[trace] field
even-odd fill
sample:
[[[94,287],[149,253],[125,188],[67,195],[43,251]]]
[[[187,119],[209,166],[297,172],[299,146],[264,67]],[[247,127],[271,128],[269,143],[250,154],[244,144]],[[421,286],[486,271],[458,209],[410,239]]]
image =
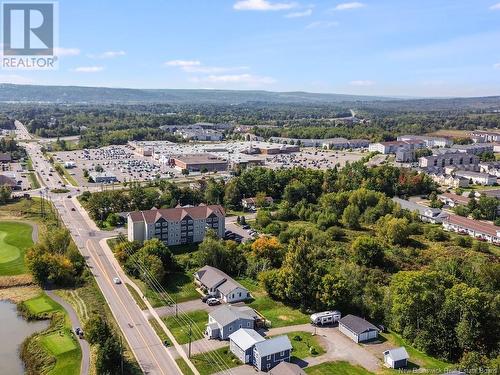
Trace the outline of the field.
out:
[[[163,318],[163,320],[174,336],[179,344],[184,344],[189,342],[189,326],[181,322],[174,316],[168,316],[170,317]],[[205,329],[206,324],[208,320],[208,313],[202,310],[198,310],[182,314],[188,317],[194,322],[194,327],[192,327],[192,334],[191,338],[193,342],[194,341],[203,338],[203,333]]]
[[[271,327],[275,328],[306,323],[309,322],[309,316],[296,309],[285,305],[279,301],[275,301],[269,297],[257,283],[249,279],[238,279],[239,282],[250,291],[254,299],[251,303],[247,304],[251,307],[256,310],[271,322]]]
[[[8,276],[22,274],[26,272],[24,257],[25,251],[33,244],[32,237],[32,227],[28,224],[18,222],[4,221],[0,221],[0,276]]]
[[[200,373],[200,375],[207,375],[222,371],[228,368],[232,368],[240,365],[241,363],[230,351],[228,347],[224,347],[207,353],[201,354],[196,355],[191,357],[193,363]],[[212,359],[215,354],[218,359],[217,363],[223,362],[225,367],[223,368],[216,364],[214,362]]]
[[[372,375],[372,373],[363,368],[359,366],[354,366],[347,362],[343,361],[339,361],[337,362],[327,362],[314,366],[305,369],[305,372],[310,375]]]
[[[305,332],[291,332],[287,334],[289,338],[293,348],[292,353],[292,358],[300,359],[304,359],[308,357],[318,356],[325,353],[325,349],[320,344],[317,336],[313,336],[311,333]]]

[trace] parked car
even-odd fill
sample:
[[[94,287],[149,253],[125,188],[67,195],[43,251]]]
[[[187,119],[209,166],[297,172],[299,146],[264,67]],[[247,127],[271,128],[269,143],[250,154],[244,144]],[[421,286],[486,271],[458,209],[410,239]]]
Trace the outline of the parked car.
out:
[[[207,303],[209,306],[213,306],[218,305],[221,303],[219,299],[215,298],[209,298],[207,301]]]
[[[73,207],[72,206],[71,211],[76,211],[75,207]]]
[[[201,301],[202,299],[202,302],[206,303],[208,300],[209,299],[213,297],[210,295],[204,295],[206,296],[202,296]]]
[[[78,336],[81,340],[83,337],[83,331],[80,327],[76,327],[74,330],[76,336]]]
[[[68,195],[67,198],[70,199],[71,197],[71,195]]]
[[[246,230],[251,228],[250,227],[248,224],[246,224],[241,227]]]
[[[117,285],[121,284],[121,282],[120,278],[116,277],[114,277],[113,280],[114,284],[118,284]]]

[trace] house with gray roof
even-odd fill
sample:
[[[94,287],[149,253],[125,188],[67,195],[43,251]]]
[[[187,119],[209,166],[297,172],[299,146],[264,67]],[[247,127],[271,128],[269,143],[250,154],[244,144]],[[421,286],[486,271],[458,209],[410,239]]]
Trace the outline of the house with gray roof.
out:
[[[219,339],[224,340],[228,339],[231,334],[242,328],[253,329],[255,328],[255,324],[259,317],[255,310],[247,306],[222,305],[208,314],[208,322],[205,333],[209,339]]]
[[[230,345],[230,350],[241,362],[246,364],[253,363],[253,348],[256,343],[266,340],[258,332],[252,329],[242,328],[229,335]]]
[[[406,367],[409,357],[408,353],[404,347],[401,347],[385,351],[384,352],[384,362],[386,366],[390,368],[397,369]]]
[[[282,362],[290,362],[292,346],[290,341],[287,335],[281,335],[262,341],[255,343],[253,351],[253,363],[256,368],[261,371],[268,371]]]
[[[227,303],[232,303],[242,301],[250,298],[250,294],[248,290],[225,273],[219,269],[207,265],[195,272],[194,276],[195,284],[199,286],[201,289],[206,290],[206,293],[222,300]]]
[[[399,204],[401,208],[413,212],[417,212],[421,221],[435,224],[438,223],[442,223],[443,221],[448,215],[440,209],[434,208],[429,207],[406,200],[395,197],[392,198],[395,203]]]
[[[350,338],[357,343],[367,341],[374,339],[378,337],[379,330],[376,326],[371,323],[360,317],[349,314],[342,318],[339,322],[339,330],[345,335]]]

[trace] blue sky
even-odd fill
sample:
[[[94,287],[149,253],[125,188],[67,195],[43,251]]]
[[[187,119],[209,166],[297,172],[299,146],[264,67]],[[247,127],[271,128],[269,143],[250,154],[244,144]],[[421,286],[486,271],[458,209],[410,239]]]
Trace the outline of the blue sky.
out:
[[[262,89],[276,91],[301,90],[315,92],[410,96],[463,96],[500,95],[500,0],[361,0],[357,1],[307,0],[83,0],[60,0],[59,5],[59,67],[57,71],[1,71],[1,82],[145,88],[189,88]]]

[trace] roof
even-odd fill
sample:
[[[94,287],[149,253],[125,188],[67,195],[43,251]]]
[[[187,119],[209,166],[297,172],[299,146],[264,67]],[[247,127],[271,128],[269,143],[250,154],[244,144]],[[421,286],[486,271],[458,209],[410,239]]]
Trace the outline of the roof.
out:
[[[163,218],[169,221],[181,221],[186,215],[193,219],[204,219],[209,217],[212,213],[219,217],[225,217],[225,211],[221,205],[202,205],[194,207],[180,207],[165,209],[159,209],[143,211],[138,211],[130,212],[129,216],[133,222],[144,221],[149,224],[156,222],[158,219]]]
[[[250,197],[248,198],[243,198],[242,201],[248,204],[255,204],[257,198],[255,197]],[[265,198],[266,202],[272,202],[273,200],[274,199],[270,196],[266,196]]]
[[[455,172],[456,177],[457,176],[464,177],[468,178],[468,177],[487,178],[495,178],[496,180],[496,177],[488,174],[488,173],[477,172],[471,171],[459,170]]]
[[[16,181],[12,178],[5,175],[0,175],[0,187],[1,185],[5,185],[12,186],[10,187],[16,186]]]
[[[0,153],[0,162],[10,162],[11,160],[11,154],[9,153]]]
[[[443,198],[449,199],[461,204],[467,205],[470,199],[471,198],[466,197],[462,195],[458,195],[453,193],[444,193],[439,195],[441,196],[439,197],[445,197]]]
[[[255,349],[261,357],[266,356],[283,351],[292,349],[291,343],[287,335],[282,335],[280,336],[272,337],[272,338],[259,342],[255,344]]]
[[[253,309],[249,307],[245,306],[222,305],[218,308],[210,312],[209,314],[220,326],[225,326],[239,319],[254,320],[256,319],[257,315]]]
[[[450,215],[443,221],[445,222],[459,226],[479,232],[485,234],[497,237],[497,230],[500,231],[500,228],[488,223],[482,221],[469,219],[461,216],[455,215]]]
[[[411,211],[417,211],[422,215],[427,216],[436,217],[442,213],[442,211],[441,210],[437,208],[433,208],[422,205],[406,200],[395,197],[391,199],[396,203],[400,204],[401,208],[404,209]]]
[[[266,340],[258,332],[252,329],[242,328],[229,335],[229,339],[235,343],[238,347],[245,351],[249,349],[253,346],[258,342]]]
[[[200,282],[208,288],[212,288],[216,287],[221,293],[225,295],[237,288],[247,289],[237,282],[228,275],[222,271],[214,267],[206,265],[195,273],[195,275]]]
[[[405,348],[404,347],[400,347],[394,349],[388,350],[384,352],[384,356],[389,356],[393,361],[397,361],[410,358]]]
[[[350,314],[340,319],[339,324],[342,324],[350,330],[358,335],[364,332],[374,330],[380,331],[376,326],[362,318]]]
[[[270,375],[306,375],[305,371],[301,369],[298,365],[284,361],[280,363],[269,372]]]
[[[187,164],[212,164],[227,163],[227,160],[223,159],[211,154],[207,153],[202,153],[198,154],[191,154],[177,155],[173,155],[172,158],[173,159],[180,161]]]

